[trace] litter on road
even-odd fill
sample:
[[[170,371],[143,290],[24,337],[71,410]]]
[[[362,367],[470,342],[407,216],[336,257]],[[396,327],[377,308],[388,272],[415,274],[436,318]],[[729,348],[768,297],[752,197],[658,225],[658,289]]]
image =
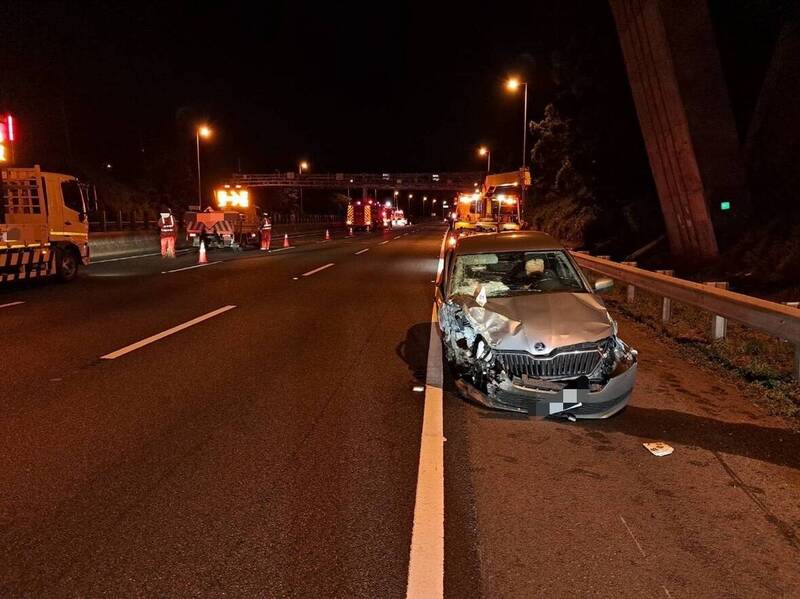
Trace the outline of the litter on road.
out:
[[[672,454],[674,450],[674,448],[667,444],[663,442],[646,442],[642,445],[647,449],[654,455],[658,457],[666,456]]]

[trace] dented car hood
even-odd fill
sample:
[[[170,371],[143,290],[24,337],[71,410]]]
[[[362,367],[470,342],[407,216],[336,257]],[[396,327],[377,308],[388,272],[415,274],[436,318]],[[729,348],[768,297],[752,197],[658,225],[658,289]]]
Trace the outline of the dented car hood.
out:
[[[596,342],[615,333],[611,319],[602,301],[591,293],[551,293],[535,294],[531,293],[499,298],[489,298],[482,307],[474,297],[466,295],[455,295],[449,299],[461,307],[475,331],[483,336],[494,349],[526,351],[535,355],[547,355],[555,348],[588,342]]]

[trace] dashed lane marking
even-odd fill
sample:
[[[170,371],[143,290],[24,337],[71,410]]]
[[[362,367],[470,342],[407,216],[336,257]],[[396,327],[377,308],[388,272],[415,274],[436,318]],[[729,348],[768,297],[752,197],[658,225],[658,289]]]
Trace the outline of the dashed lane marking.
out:
[[[165,274],[179,272],[198,268],[205,267],[220,263],[223,261],[212,261],[214,262],[209,262],[190,266],[181,268],[174,269],[160,272],[161,274]]]
[[[376,245],[383,245],[388,243],[390,243],[388,242],[392,240],[388,240],[381,242]]]
[[[158,252],[154,253],[142,254],[132,256],[128,256],[115,258],[99,260],[92,260],[90,264],[99,264],[113,262],[124,261],[144,258],[158,256],[162,255]],[[193,250],[194,248],[185,249],[177,250],[175,254],[181,254],[189,252]]]
[[[370,248],[366,248],[364,249],[363,249],[354,253],[354,255],[359,255],[364,253],[370,250],[368,249]]]
[[[8,308],[26,303],[23,301],[12,301],[14,302],[9,302],[4,304],[0,304],[0,309],[4,308]]]
[[[335,265],[335,263],[329,263],[327,264],[302,274],[303,277],[307,277],[331,267]]]
[[[183,330],[224,313],[235,308],[235,305],[227,305],[220,308],[200,316],[154,335],[105,355],[101,356],[101,359],[108,360],[112,360],[118,358]]]

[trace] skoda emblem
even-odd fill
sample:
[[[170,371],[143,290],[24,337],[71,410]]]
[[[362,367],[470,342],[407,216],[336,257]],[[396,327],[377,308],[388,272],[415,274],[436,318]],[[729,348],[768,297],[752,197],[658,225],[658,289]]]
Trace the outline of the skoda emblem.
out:
[[[534,349],[537,351],[544,351],[545,349],[545,344],[541,342],[536,342],[534,345]]]

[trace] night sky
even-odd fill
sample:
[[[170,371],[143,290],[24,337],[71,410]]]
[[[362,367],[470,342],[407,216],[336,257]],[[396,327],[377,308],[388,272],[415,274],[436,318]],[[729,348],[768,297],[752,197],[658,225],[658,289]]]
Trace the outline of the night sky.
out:
[[[194,124],[207,120],[217,133],[203,149],[204,168],[212,177],[223,178],[241,166],[245,173],[294,170],[299,159],[309,159],[315,172],[359,171],[370,172],[477,170],[483,166],[474,151],[481,142],[492,146],[494,170],[518,168],[521,153],[522,101],[501,88],[507,74],[520,72],[531,84],[530,116],[537,119],[555,91],[548,69],[548,57],[575,39],[588,51],[602,56],[595,75],[613,90],[600,108],[622,132],[619,148],[609,148],[638,165],[646,164],[610,9],[604,0],[566,0],[558,2],[483,3],[469,7],[464,3],[265,3],[258,10],[227,3],[212,6],[151,4],[4,2],[0,22],[0,109],[13,111],[18,117],[20,162],[51,166],[111,162],[120,177],[135,174],[145,160],[167,153],[188,169],[194,159]],[[734,60],[725,72],[745,72],[735,104],[751,105],[770,48],[769,13],[764,18],[757,33],[748,35],[749,9],[767,2],[711,2],[715,18],[726,25],[723,40]]]

